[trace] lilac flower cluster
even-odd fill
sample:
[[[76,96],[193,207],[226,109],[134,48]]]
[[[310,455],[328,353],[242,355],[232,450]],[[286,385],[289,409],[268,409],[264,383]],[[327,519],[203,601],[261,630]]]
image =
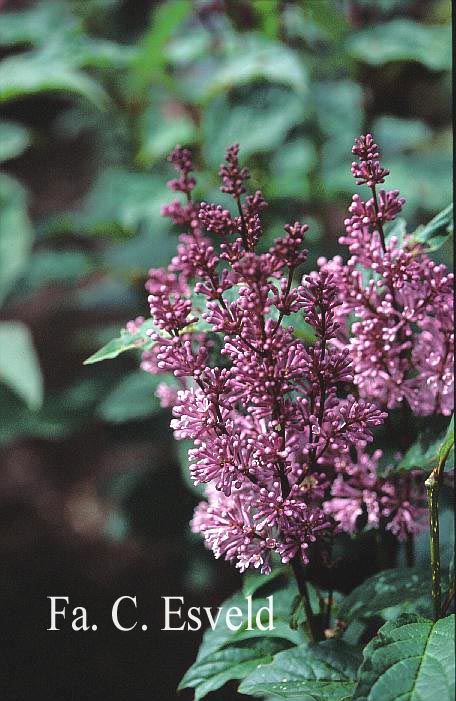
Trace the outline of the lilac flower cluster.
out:
[[[388,416],[383,410],[407,399],[415,411],[423,382],[426,386],[426,409],[448,413],[449,314],[450,277],[407,241],[401,248],[395,239],[386,242],[382,224],[395,218],[404,203],[396,192],[375,191],[389,173],[379,165],[377,148],[370,135],[356,140],[354,151],[360,160],[352,166],[356,179],[372,188],[372,198],[365,204],[355,195],[342,242],[349,245],[352,258],[344,265],[341,259],[321,262],[321,270],[303,277],[300,268],[307,258],[304,242],[307,226],[297,222],[284,226],[284,233],[266,251],[262,246],[261,213],[267,205],[260,191],[246,195],[249,172],[239,164],[239,146],[231,146],[221,167],[222,191],[233,197],[235,213],[219,205],[193,201],[192,192],[196,183],[189,151],[177,146],[170,158],[180,175],[168,185],[185,196],[185,203],[176,200],[161,211],[186,231],[180,235],[176,254],[167,269],[151,269],[146,287],[155,329],[150,332],[153,344],[143,355],[142,368],[155,374],[173,374],[181,389],[160,385],[158,392],[163,405],[173,407],[172,427],[176,438],[192,441],[189,458],[193,482],[206,485],[206,500],[197,507],[192,523],[193,530],[201,533],[216,556],[235,561],[241,571],[252,566],[269,573],[274,552],[286,563],[308,563],[311,550],[324,545],[340,527],[354,533],[365,515],[371,528],[383,524],[400,538],[418,531],[422,522],[422,488],[413,477],[378,480],[376,470],[378,451],[370,458],[365,449],[372,440],[372,430]],[[305,346],[285,318],[298,312],[314,330],[315,343]],[[354,313],[359,316],[350,339],[346,330],[347,316]],[[362,267],[372,270],[372,280],[363,284]]]
[[[383,526],[401,541],[406,540],[408,536],[418,534],[427,526],[428,512],[423,473],[418,470],[388,478],[379,478],[377,467],[383,451],[376,450],[371,457],[365,453],[358,456],[355,462],[346,457],[336,459],[336,469],[338,474],[331,487],[331,498],[326,501],[323,506],[325,513],[332,515],[346,532],[352,534],[357,531],[360,523],[364,520],[368,528],[379,528]]]
[[[330,261],[320,260],[321,269],[331,273],[336,281],[340,303],[335,316],[345,331],[339,336],[340,343],[348,344],[353,361],[354,379],[361,396],[391,409],[404,405],[416,415],[442,414],[449,417],[453,409],[454,355],[453,275],[442,265],[432,261],[409,234],[400,241],[395,235],[385,236],[384,225],[396,218],[405,203],[397,190],[388,191],[375,189],[390,173],[380,165],[378,148],[370,134],[356,140],[352,151],[359,159],[352,164],[352,172],[358,184],[367,184],[372,195],[366,202],[354,194],[345,225],[345,235],[340,238],[340,243],[347,245],[351,256],[346,264],[339,256]],[[349,322],[351,326],[350,338],[348,330]]]

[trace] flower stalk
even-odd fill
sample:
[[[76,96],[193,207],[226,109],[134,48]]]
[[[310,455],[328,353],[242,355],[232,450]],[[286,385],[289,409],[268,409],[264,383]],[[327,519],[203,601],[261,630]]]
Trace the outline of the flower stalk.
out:
[[[438,457],[437,465],[432,471],[425,483],[428,497],[429,513],[429,523],[430,555],[432,579],[431,591],[433,604],[434,620],[437,620],[442,617],[441,573],[440,550],[439,513],[439,499],[443,478],[445,465],[449,454],[454,445],[454,439],[445,444]]]

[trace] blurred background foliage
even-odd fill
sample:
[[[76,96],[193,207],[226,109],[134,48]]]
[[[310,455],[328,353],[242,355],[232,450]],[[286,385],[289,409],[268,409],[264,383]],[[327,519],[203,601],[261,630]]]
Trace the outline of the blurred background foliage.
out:
[[[195,497],[178,475],[179,454],[168,429],[169,417],[153,398],[154,378],[137,370],[137,358],[123,356],[97,366],[83,366],[83,360],[117,333],[127,320],[148,312],[143,284],[149,267],[167,264],[174,250],[177,232],[160,215],[160,205],[173,198],[165,186],[172,173],[165,157],[177,142],[193,148],[199,173],[197,197],[225,202],[218,189],[217,169],[227,145],[240,141],[242,158],[252,170],[251,188],[261,187],[271,206],[267,209],[265,244],[279,234],[284,223],[298,219],[309,223],[310,268],[320,255],[333,256],[353,188],[349,153],[355,135],[372,130],[392,174],[389,183],[407,198],[405,216],[411,228],[426,222],[451,201],[451,5],[449,0],[170,0],[46,0],[0,2],[0,449],[5,466],[0,476],[2,513],[22,514],[15,552],[48,527],[76,538],[79,548],[93,542],[120,565],[132,557],[124,548],[145,548],[191,592],[232,588],[236,575],[215,565],[185,529]],[[451,249],[449,243],[436,254],[448,263]],[[179,568],[166,568],[179,552]]]

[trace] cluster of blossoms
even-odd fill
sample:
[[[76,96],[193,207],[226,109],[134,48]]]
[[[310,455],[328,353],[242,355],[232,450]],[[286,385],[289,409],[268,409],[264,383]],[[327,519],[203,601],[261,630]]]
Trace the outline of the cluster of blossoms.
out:
[[[349,208],[349,217],[344,221],[346,234],[338,240],[348,246],[351,256],[346,264],[339,256],[330,261],[319,260],[321,270],[331,273],[336,281],[340,303],[335,315],[340,325],[338,343],[348,349],[353,362],[354,380],[360,396],[388,409],[400,408],[404,411],[423,416],[434,414],[449,415],[453,412],[454,368],[454,350],[453,275],[448,273],[444,265],[433,262],[411,235],[405,235],[400,242],[395,235],[385,236],[384,226],[395,219],[405,202],[397,190],[376,189],[390,173],[380,165],[378,147],[370,134],[356,139],[352,151],[359,159],[352,164],[352,173],[359,185],[367,184],[372,196],[365,202],[356,193]],[[379,526],[381,516],[386,517],[388,529],[403,541],[409,534],[418,533],[426,524],[426,501],[422,477],[417,473],[382,481],[376,478],[379,453],[350,465],[344,464],[331,489],[332,498],[323,505],[348,532],[353,532],[358,516],[362,514],[371,526]]]
[[[321,260],[321,269],[330,272],[336,281],[340,302],[336,316],[341,325],[340,342],[349,347],[360,396],[392,409],[405,404],[416,415],[442,414],[448,417],[453,411],[454,356],[453,275],[448,273],[444,265],[433,262],[411,236],[405,236],[400,242],[395,235],[385,237],[384,225],[396,218],[404,203],[397,190],[387,191],[377,188],[389,173],[378,161],[378,148],[370,134],[356,140],[352,151],[359,159],[352,164],[352,172],[358,184],[367,184],[372,195],[366,202],[354,194],[345,225],[345,235],[340,238],[340,243],[347,245],[351,256],[346,264],[339,256],[329,262]],[[354,318],[349,335],[347,321]]]
[[[426,384],[426,405],[430,411],[449,412],[448,378],[449,340],[447,333],[450,277],[410,246],[385,241],[381,222],[393,219],[404,204],[396,192],[374,191],[387,174],[377,161],[377,147],[370,136],[358,138],[354,150],[361,160],[352,166],[355,177],[372,188],[373,198],[365,203],[354,197],[343,243],[349,244],[352,257],[345,266],[340,259],[322,263],[320,271],[301,277],[307,253],[303,247],[307,226],[297,222],[288,225],[267,251],[263,249],[261,213],[267,205],[260,191],[246,195],[249,171],[239,165],[237,144],[227,149],[225,162],[221,167],[222,191],[233,197],[235,213],[218,205],[193,201],[195,182],[190,152],[178,146],[169,157],[180,175],[168,185],[185,196],[164,207],[162,213],[186,231],[180,235],[176,254],[167,269],[151,269],[146,287],[155,330],[151,331],[152,347],[143,354],[142,368],[152,373],[174,375],[175,385],[161,384],[158,393],[164,406],[173,407],[172,425],[176,438],[193,442],[189,455],[191,476],[196,484],[206,484],[206,500],[198,506],[191,524],[217,556],[235,561],[241,570],[254,566],[267,574],[274,551],[285,562],[307,564],[311,550],[326,544],[340,527],[353,533],[365,519],[370,526],[384,525],[401,538],[418,531],[422,522],[422,487],[413,476],[379,480],[376,473],[377,452],[370,458],[365,448],[372,440],[372,430],[388,416],[383,410],[408,400],[414,411],[422,384]],[[285,318],[299,313],[314,330],[315,342],[306,346]],[[347,315],[359,315],[350,340],[346,331]],[[376,272],[364,287],[360,265]]]

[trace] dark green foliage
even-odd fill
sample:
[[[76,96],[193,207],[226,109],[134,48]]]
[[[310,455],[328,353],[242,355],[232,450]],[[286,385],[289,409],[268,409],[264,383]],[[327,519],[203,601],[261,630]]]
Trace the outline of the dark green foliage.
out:
[[[436,698],[442,701],[452,701],[454,697],[454,615],[437,621],[436,623],[412,614],[405,614],[396,620],[385,624],[364,651],[364,660],[358,675],[358,682],[353,695],[353,701],[401,701],[406,698],[412,701],[423,701]]]
[[[342,641],[332,640],[312,645],[307,643],[277,654],[271,664],[263,665],[249,675],[242,683],[239,689],[241,693],[262,697],[265,694],[271,694],[275,697],[285,699],[296,698],[300,695],[306,695],[313,701],[325,701],[329,698],[341,701],[354,690],[357,669],[360,661],[360,653]]]

